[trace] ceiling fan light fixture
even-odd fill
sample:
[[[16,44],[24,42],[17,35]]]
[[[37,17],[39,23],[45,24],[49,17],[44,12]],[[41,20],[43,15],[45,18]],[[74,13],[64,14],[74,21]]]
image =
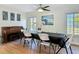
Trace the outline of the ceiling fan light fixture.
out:
[[[39,7],[38,12],[43,12],[44,10],[40,8]]]

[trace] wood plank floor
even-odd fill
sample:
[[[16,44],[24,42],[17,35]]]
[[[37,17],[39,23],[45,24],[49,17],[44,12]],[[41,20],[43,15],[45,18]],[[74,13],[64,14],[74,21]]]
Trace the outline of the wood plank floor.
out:
[[[4,44],[0,46],[0,54],[33,54],[35,53],[31,50],[25,47],[24,47],[21,45],[14,42],[9,42],[11,43]]]
[[[36,47],[34,44],[32,49],[28,46],[26,45],[24,48],[23,45],[18,42],[20,41],[12,41],[14,42],[10,42],[5,44],[0,45],[0,54],[49,54],[49,48],[48,47],[44,48],[42,45],[41,53],[39,53],[39,47]],[[72,47],[73,53],[75,54],[79,54],[79,47],[73,46]],[[65,51],[66,50],[61,50],[64,51],[59,53],[61,54],[66,54]],[[53,50],[52,49],[51,54],[53,54]]]
[[[49,52],[48,48],[44,48],[42,47],[41,51],[42,49],[41,53],[39,53],[39,47],[36,47],[33,43],[33,47],[31,49],[29,45],[28,47],[27,44],[24,48],[23,46],[24,45],[17,42],[19,41],[12,41],[14,42],[10,42],[5,44],[0,45],[0,54],[44,54],[48,54]]]
[[[2,44],[2,45],[0,45],[0,54],[39,54],[39,48],[36,47],[34,44],[33,47],[31,49],[30,46],[28,46],[27,45],[25,47],[23,47],[23,44],[20,44],[20,42],[18,41],[9,42],[10,43]],[[45,51],[42,51],[40,54],[45,54],[46,53]],[[48,52],[47,53],[48,53]]]

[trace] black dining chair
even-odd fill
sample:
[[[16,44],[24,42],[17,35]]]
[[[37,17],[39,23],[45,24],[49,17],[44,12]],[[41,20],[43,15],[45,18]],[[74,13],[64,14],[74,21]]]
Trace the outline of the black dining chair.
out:
[[[65,48],[67,54],[68,54],[68,50],[66,44],[70,38],[67,38],[67,36],[64,36],[64,38],[58,37],[49,36],[50,42],[53,43],[59,47],[60,48],[56,51],[55,49],[55,52],[56,54],[60,52],[59,51],[63,48]],[[70,45],[69,47],[70,47],[71,54],[72,54],[72,50]]]
[[[36,46],[37,44],[35,41],[35,39],[40,41],[40,39],[37,33],[31,33],[32,38],[31,43],[31,48],[32,46],[33,41],[34,42]]]
[[[49,41],[49,40],[45,37],[49,35],[43,34],[31,33],[32,37],[31,45],[32,43],[34,40],[34,39],[38,40],[37,47],[39,44],[39,54],[41,51],[41,45],[45,43],[46,42],[48,42],[50,47],[50,45],[51,45]],[[49,48],[49,52],[50,54],[50,50]],[[45,45],[44,46],[45,48]]]
[[[31,34],[25,30],[21,30],[21,33],[20,36],[21,34],[20,38],[21,36],[20,42],[21,44],[22,39],[24,41],[23,44],[24,48],[27,43],[29,44],[29,40],[31,40]]]

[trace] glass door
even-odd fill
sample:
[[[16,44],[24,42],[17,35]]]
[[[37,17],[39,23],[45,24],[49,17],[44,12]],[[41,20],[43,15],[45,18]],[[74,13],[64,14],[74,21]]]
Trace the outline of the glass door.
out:
[[[29,32],[35,32],[33,33],[37,32],[36,21],[36,17],[29,17],[28,20],[28,28],[27,28]]]

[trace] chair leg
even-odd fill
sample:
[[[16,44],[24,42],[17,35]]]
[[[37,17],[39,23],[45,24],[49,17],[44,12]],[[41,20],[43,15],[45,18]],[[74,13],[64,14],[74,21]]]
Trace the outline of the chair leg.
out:
[[[53,51],[54,51],[54,45],[52,45]],[[54,52],[54,53],[55,53],[56,52]]]
[[[51,46],[52,44],[50,42],[49,49],[49,55],[51,51]]]
[[[32,48],[32,44],[34,39],[32,37],[31,44],[31,50]]]
[[[32,40],[32,44],[33,42],[36,46],[37,45],[33,37]]]
[[[55,53],[58,54],[58,52],[63,48],[60,47],[58,51]]]
[[[29,41],[27,40],[25,40],[26,44],[29,45]]]
[[[26,41],[27,40],[24,40],[24,44],[23,47],[25,47]]]
[[[66,52],[68,55],[68,51],[66,45],[65,48]],[[57,54],[62,48],[61,48],[55,53]]]
[[[71,46],[69,46],[71,53],[72,54],[73,54]]]
[[[41,53],[41,45],[39,41],[40,46],[39,44],[40,49],[39,47],[39,53]]]
[[[55,44],[54,49],[54,53],[56,53],[57,44],[56,46]]]
[[[20,45],[21,43],[21,42],[23,38],[20,39]]]
[[[27,40],[28,45],[29,43],[29,41]]]
[[[68,55],[68,51],[66,45],[65,48],[66,52]]]
[[[20,45],[22,40],[23,39],[20,39]]]
[[[57,45],[52,45],[52,47],[55,55],[55,52],[56,54]]]
[[[40,43],[40,42],[38,40],[37,45],[38,47]]]
[[[34,39],[33,40],[34,44],[37,45]]]

